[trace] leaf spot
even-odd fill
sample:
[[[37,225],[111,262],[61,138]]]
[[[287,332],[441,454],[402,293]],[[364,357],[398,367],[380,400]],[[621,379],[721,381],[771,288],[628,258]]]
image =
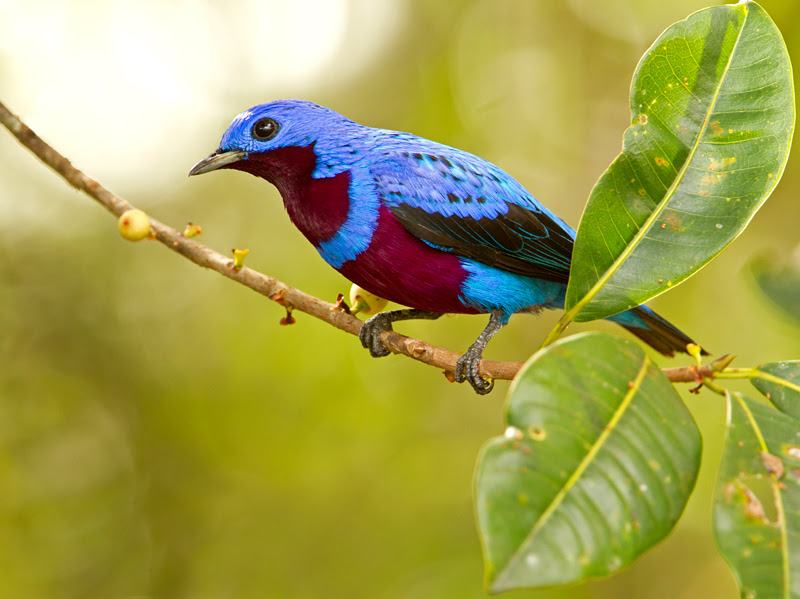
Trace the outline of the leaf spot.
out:
[[[671,209],[664,210],[663,217],[664,223],[662,223],[662,229],[667,227],[663,226],[668,224],[673,231],[682,231],[682,219],[678,215],[676,211]]]
[[[536,425],[530,425],[528,428],[528,433],[530,437],[534,440],[539,441],[543,441],[546,437],[546,430],[540,426]]]
[[[519,439],[523,437],[523,434],[521,430],[513,426],[508,426],[504,432],[504,437],[508,439]]]
[[[706,185],[712,185],[718,181],[718,175],[706,174],[708,175],[704,175],[701,179],[701,184]]]
[[[759,455],[765,468],[778,479],[782,478],[785,472],[783,462],[780,457],[776,456],[765,451],[761,451]]]
[[[655,163],[660,166],[669,166],[669,163],[665,158],[658,156],[655,159]]]

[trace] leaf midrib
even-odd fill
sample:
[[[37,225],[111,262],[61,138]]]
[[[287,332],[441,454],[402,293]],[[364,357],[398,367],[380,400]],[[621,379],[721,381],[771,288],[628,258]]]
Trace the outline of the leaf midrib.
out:
[[[615,430],[620,420],[627,410],[636,393],[640,388],[651,362],[649,356],[644,356],[642,364],[635,378],[630,384],[627,392],[605,427],[579,464],[538,519],[530,532],[522,542],[512,558],[502,571],[509,572],[522,557],[523,553],[520,549],[529,545],[559,506],[563,503],[565,498],[576,482],[589,467],[609,437]],[[501,575],[496,582],[503,580]]]
[[[579,302],[566,312],[562,320],[569,322],[593,299],[619,269],[622,264],[633,252],[667,206],[680,185],[698,149],[716,106],[721,90],[730,70],[731,63],[737,53],[740,40],[750,14],[749,7],[745,6],[745,17],[742,23],[732,50],[718,85],[713,94],[713,100],[710,104],[701,127],[691,148],[690,152],[664,197],[620,255],[590,289]]]
[[[785,387],[793,391],[800,393],[800,385],[793,383],[793,382],[764,371],[758,370],[753,376],[752,378],[757,378],[777,385]]]

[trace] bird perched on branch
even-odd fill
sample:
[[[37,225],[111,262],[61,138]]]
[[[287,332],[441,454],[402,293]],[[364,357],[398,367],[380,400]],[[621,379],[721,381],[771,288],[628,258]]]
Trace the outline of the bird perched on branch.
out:
[[[459,382],[467,380],[480,395],[491,391],[494,382],[482,379],[478,368],[486,343],[517,313],[563,308],[570,267],[575,231],[538,202],[530,192],[500,168],[472,154],[407,133],[363,126],[329,109],[307,101],[283,100],[260,105],[238,115],[224,134],[218,149],[191,168],[190,176],[225,168],[244,171],[269,181],[278,188],[290,218],[329,264],[351,281],[381,297],[410,308],[376,314],[364,323],[359,339],[374,357],[389,355],[379,338],[382,331],[392,329],[392,322],[414,319],[435,319],[446,313],[490,313],[489,324],[458,362],[454,378]],[[692,340],[649,308],[640,306],[610,318],[666,356],[683,351]]]

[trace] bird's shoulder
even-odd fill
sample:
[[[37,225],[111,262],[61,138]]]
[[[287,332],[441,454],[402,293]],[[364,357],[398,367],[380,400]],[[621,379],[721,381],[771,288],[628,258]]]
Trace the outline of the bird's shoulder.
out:
[[[382,201],[409,231],[427,244],[510,271],[557,282],[567,282],[574,232],[569,226],[541,205],[530,192],[512,177],[494,164],[473,154],[408,134],[388,133],[374,148],[369,168],[373,183]]]
[[[508,204],[515,204],[534,211],[541,211],[542,207],[529,191],[496,165],[471,153],[409,134],[388,131],[381,136],[373,152],[369,168],[373,179],[386,202],[391,205],[402,203],[447,215],[470,216],[477,218],[492,217],[499,213],[506,213]]]

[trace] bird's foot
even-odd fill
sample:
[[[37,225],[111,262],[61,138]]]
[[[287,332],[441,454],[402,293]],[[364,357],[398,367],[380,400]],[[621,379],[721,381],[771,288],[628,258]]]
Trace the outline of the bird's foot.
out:
[[[372,357],[383,357],[392,353],[384,347],[381,340],[381,333],[385,331],[392,331],[392,320],[386,315],[390,313],[379,313],[364,322],[359,333],[359,339],[363,347],[369,350]]]
[[[461,383],[468,380],[476,393],[480,395],[485,395],[491,392],[494,386],[494,381],[484,379],[479,372],[479,365],[482,358],[482,348],[473,346],[459,358],[456,364],[455,375],[455,381]]]

